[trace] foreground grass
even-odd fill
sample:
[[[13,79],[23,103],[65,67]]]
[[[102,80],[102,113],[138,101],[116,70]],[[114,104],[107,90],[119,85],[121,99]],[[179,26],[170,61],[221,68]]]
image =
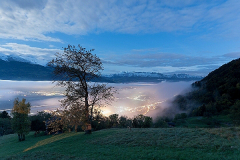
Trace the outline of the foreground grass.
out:
[[[240,127],[232,127],[230,128],[214,128],[210,129],[202,128],[174,128],[152,129],[133,129],[130,131],[127,129],[108,129],[94,132],[90,135],[84,135],[84,133],[68,133],[52,136],[44,136],[34,137],[32,133],[26,137],[26,141],[18,143],[16,135],[9,135],[0,137],[0,159],[79,159],[217,159],[239,159],[240,155]]]
[[[214,116],[210,118],[206,117],[199,116],[184,118],[186,119],[179,119],[174,123],[176,123],[176,127],[180,127],[197,128],[207,128],[224,127],[230,127],[234,126],[233,121],[230,117],[229,115],[217,115],[219,116]]]

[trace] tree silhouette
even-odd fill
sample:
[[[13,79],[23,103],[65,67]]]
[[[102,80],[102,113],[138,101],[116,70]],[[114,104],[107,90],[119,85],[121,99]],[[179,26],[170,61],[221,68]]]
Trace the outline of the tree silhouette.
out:
[[[93,111],[97,106],[102,108],[102,102],[109,102],[113,100],[113,87],[107,87],[106,85],[97,83],[93,83],[93,81],[100,77],[103,69],[102,62],[97,56],[92,54],[93,49],[88,51],[84,48],[78,45],[78,49],[74,46],[68,45],[68,47],[64,49],[64,53],[56,53],[56,58],[49,62],[48,65],[54,68],[54,73],[57,85],[67,88],[65,90],[65,98],[62,102],[62,106],[65,110],[69,110],[72,115],[77,115],[71,112],[75,112],[83,111],[83,117],[79,118],[84,124],[86,133],[91,133],[91,122]],[[80,108],[76,110],[76,106]]]
[[[0,113],[0,118],[10,118],[9,114],[7,113],[9,112],[4,111]]]

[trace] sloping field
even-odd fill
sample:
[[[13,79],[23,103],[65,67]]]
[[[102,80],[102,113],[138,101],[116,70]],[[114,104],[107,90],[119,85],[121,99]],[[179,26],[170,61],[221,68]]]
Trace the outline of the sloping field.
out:
[[[40,136],[34,137],[33,133],[29,134],[24,142],[18,142],[17,135],[9,135],[0,137],[0,159],[35,159],[33,160],[42,159],[217,159],[240,159],[240,127],[232,127],[230,128],[214,128],[210,129],[202,128],[179,128],[145,129],[133,129],[130,131],[127,129],[108,129],[94,132],[90,135],[84,135],[84,133],[66,133],[58,135]]]

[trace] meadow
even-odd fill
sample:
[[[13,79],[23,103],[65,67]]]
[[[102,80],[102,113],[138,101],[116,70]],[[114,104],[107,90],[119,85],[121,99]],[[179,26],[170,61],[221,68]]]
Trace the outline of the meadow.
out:
[[[125,129],[106,129],[94,132],[90,135],[86,135],[82,132],[74,133],[74,132],[55,135],[39,135],[35,138],[33,131],[26,137],[26,141],[18,142],[17,135],[13,134],[0,137],[0,159],[32,159],[36,160],[45,159],[101,159],[165,159],[171,160],[172,159],[217,159],[215,160],[224,159],[239,159],[240,155],[240,127],[223,127],[219,128],[139,128]]]

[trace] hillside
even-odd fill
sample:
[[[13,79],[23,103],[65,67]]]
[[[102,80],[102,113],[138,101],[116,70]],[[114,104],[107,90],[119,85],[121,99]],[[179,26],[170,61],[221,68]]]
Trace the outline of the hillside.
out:
[[[14,60],[5,61],[0,59],[0,79],[5,80],[52,80],[52,73],[53,69],[49,67],[45,67],[37,64],[33,64],[28,62],[22,62]]]
[[[143,129],[145,128],[137,129],[133,128],[130,132],[128,129],[107,129],[94,132],[90,135],[86,135],[82,132],[74,133],[66,133],[58,135],[49,136],[42,136],[34,137],[33,133],[32,133],[26,137],[26,141],[22,142],[18,142],[17,135],[9,135],[0,137],[0,159],[79,159],[101,159],[105,160],[110,159],[180,159],[184,160],[188,159],[215,159],[238,159],[240,155],[240,139],[239,135],[240,127],[232,127],[230,128],[216,128],[212,129],[194,128],[179,128]]]
[[[217,69],[210,73],[206,77],[201,80],[194,83],[192,85],[194,89],[190,92],[185,95],[181,95],[176,98],[174,102],[178,104],[178,105],[181,110],[191,110],[191,114],[197,116],[210,116],[214,115],[225,114],[225,115],[240,111],[240,105],[238,108],[240,96],[240,59],[237,59],[223,65]]]

